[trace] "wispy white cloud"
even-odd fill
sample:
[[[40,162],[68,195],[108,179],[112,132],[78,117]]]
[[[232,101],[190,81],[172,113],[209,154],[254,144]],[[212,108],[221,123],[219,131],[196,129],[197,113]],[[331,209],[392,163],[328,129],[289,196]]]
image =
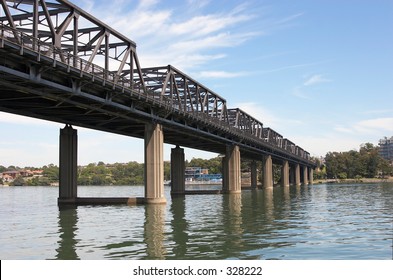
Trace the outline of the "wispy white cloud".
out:
[[[333,129],[333,130],[342,133],[340,132],[345,133],[353,133],[353,129],[352,129],[348,127],[346,127],[342,125],[336,125]]]
[[[296,13],[281,17],[277,17],[268,13],[260,13],[267,7],[252,5],[248,2],[240,3],[234,2],[209,9],[218,4],[214,1],[208,0],[191,0],[180,2],[175,5],[163,5],[164,1],[154,0],[124,1],[126,0],[100,1],[93,6],[91,0],[83,0],[83,5],[88,11],[101,20],[130,38],[136,42],[139,59],[142,67],[165,65],[171,64],[184,71],[194,71],[202,66],[208,67],[208,63],[228,55],[227,49],[239,46],[254,38],[270,33],[280,27],[296,20],[304,14]]]
[[[340,124],[335,126],[334,129],[336,131],[350,134],[365,135],[383,135],[386,133],[393,133],[393,118],[373,118],[375,119],[370,119],[359,121],[351,125],[344,125]]]
[[[387,132],[393,133],[393,118],[376,118],[374,119],[364,120],[359,122],[355,125],[355,129],[360,132],[369,133],[373,134],[378,132],[382,133]]]
[[[237,72],[219,71],[202,71],[197,74],[197,76],[200,78],[232,78],[239,77],[247,75],[247,73],[245,72]]]
[[[322,83],[328,82],[332,81],[328,79],[319,74],[317,74],[308,78],[303,84],[305,86],[310,86]]]
[[[246,112],[254,118],[258,120],[263,123],[264,127],[271,127],[279,133],[283,133],[279,131],[288,126],[294,126],[303,125],[302,121],[295,118],[292,119],[282,118],[278,112],[265,108],[262,104],[254,102],[244,102],[242,103],[238,103],[233,106],[241,109]]]
[[[341,152],[348,151],[354,149],[359,149],[360,144],[363,143],[359,138],[348,135],[344,135],[340,133],[330,132],[322,136],[308,135],[294,135],[294,139],[296,143],[301,143],[307,150],[313,156],[325,156],[329,152],[334,152],[332,151]]]
[[[308,94],[309,88],[309,87],[317,85],[323,83],[331,82],[331,80],[326,78],[322,75],[318,74],[314,74],[306,79],[303,83],[302,85],[295,86],[292,92],[292,95],[299,98],[304,99],[310,99],[310,95]]]
[[[169,32],[176,35],[185,35],[193,37],[197,37],[206,35],[222,30],[240,23],[245,22],[251,20],[253,16],[242,14],[231,14],[213,14],[198,16],[196,16],[186,21],[178,23],[172,23],[169,28]]]
[[[196,9],[200,9],[208,5],[211,1],[209,0],[187,0],[188,5]]]
[[[294,21],[295,20],[300,17],[304,15],[304,13],[298,13],[291,15],[280,19],[276,21],[276,24],[280,25],[287,24]]]
[[[171,49],[177,52],[183,53],[185,52],[190,53],[194,53],[199,51],[211,49],[232,47],[240,45],[248,39],[256,35],[255,33],[233,34],[229,32],[224,32],[222,33],[218,33],[211,36],[201,37],[194,39],[180,41],[175,43],[171,45]]]
[[[117,12],[107,13],[100,12],[101,10],[92,11],[93,15],[98,13],[100,19],[136,42],[139,59],[142,67],[146,67],[171,64],[183,70],[189,70],[213,60],[226,56],[223,49],[237,46],[254,37],[259,35],[259,31],[255,29],[248,32],[237,31],[238,27],[254,19],[255,15],[242,4],[232,7],[223,7],[220,12],[197,13],[194,9],[200,9],[210,4],[210,0],[199,3],[192,1],[184,2],[180,5],[174,5],[170,8],[163,8],[159,1],[151,0],[148,1],[139,1],[137,5],[131,2],[123,3],[121,11],[116,11],[120,7],[111,1],[103,3],[102,11],[112,10]]]
[[[314,62],[310,63],[304,63],[288,65],[272,69],[264,70],[260,71],[259,74],[267,74],[277,72],[294,69],[307,67],[316,65],[320,63],[321,62]]]
[[[293,90],[292,95],[293,95],[299,98],[303,99],[307,99],[309,98],[305,91],[304,91],[303,87],[295,87]]]

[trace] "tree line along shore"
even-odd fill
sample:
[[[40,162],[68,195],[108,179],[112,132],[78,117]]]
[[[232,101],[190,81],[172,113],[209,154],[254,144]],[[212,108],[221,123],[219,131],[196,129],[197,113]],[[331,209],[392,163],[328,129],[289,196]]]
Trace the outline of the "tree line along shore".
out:
[[[378,147],[368,143],[361,147],[359,151],[352,150],[347,152],[328,152],[324,158],[314,158],[317,165],[314,175],[314,183],[357,182],[373,182],[388,181],[393,182],[393,165],[379,156]],[[120,163],[116,163],[110,164],[102,162],[98,162],[78,167],[78,185],[143,185],[144,181],[144,164],[136,162]],[[0,164],[0,185],[19,186],[42,186],[57,185],[59,178],[59,167],[53,164],[50,164],[39,168],[35,167],[26,167],[22,168],[14,166],[5,167]],[[210,174],[221,174],[222,161],[221,156],[209,159],[194,158],[186,163],[186,167],[200,167],[204,169],[208,169]],[[246,181],[250,171],[250,161],[246,160],[242,160],[241,165],[241,169]],[[170,181],[170,162],[164,162],[164,180]],[[274,180],[277,184],[280,180],[281,170],[280,166],[274,166]],[[262,171],[262,162],[257,162],[257,169]],[[258,171],[260,183],[262,180],[262,174]]]

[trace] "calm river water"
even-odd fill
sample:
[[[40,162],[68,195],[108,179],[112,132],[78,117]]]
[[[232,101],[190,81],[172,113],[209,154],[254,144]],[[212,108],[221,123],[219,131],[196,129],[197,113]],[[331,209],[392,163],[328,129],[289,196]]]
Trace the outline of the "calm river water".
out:
[[[165,206],[84,206],[59,211],[57,205],[58,187],[0,187],[0,259],[273,259],[392,259],[393,229],[393,184],[376,184],[318,185],[286,188],[276,187],[272,190],[244,190],[241,195],[193,195],[171,199],[169,194],[170,188],[165,188],[168,202]],[[79,187],[78,196],[143,196],[143,187]]]

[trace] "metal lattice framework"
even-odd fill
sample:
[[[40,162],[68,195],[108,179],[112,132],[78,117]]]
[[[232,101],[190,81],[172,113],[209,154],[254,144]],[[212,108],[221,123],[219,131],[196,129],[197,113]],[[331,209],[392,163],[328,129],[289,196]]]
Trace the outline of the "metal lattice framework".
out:
[[[229,109],[228,112],[228,121],[229,125],[234,127],[259,139],[263,139],[263,124],[245,112],[238,108],[234,108],[236,109]]]
[[[37,50],[46,44],[52,45],[54,49],[48,48],[46,55],[51,55],[50,51],[54,52],[59,61],[70,64],[75,67],[82,67],[84,72],[90,72],[108,79],[113,80],[116,84],[122,78],[132,82],[136,76],[142,82],[135,86],[142,91],[143,80],[140,66],[136,51],[136,44],[131,40],[121,34],[78,7],[68,1],[62,0],[1,0],[2,12],[0,19],[1,24],[8,26],[34,38],[31,44],[32,50]],[[20,43],[22,39],[20,33],[13,31],[14,39]]]
[[[143,77],[147,91],[147,94],[155,96],[156,99],[169,105],[179,111],[194,114],[201,113],[224,122],[227,118],[227,113],[226,100],[220,96],[174,67],[170,65],[164,67],[160,67],[146,68],[142,69]],[[142,83],[137,77],[134,83]]]
[[[0,48],[12,52],[13,56],[4,60],[2,68],[4,72],[2,85],[9,88],[0,95],[0,106],[4,111],[15,112],[23,109],[26,115],[57,121],[65,121],[74,124],[137,137],[143,137],[143,123],[150,120],[166,123],[168,127],[166,137],[170,143],[187,145],[191,147],[207,147],[195,142],[195,131],[202,134],[196,138],[210,141],[210,150],[219,151],[220,141],[227,143],[242,143],[248,152],[258,150],[274,154],[279,158],[291,157],[311,165],[310,154],[272,129],[263,127],[262,123],[238,108],[228,109],[226,100],[211,90],[172,66],[156,67],[142,69],[138,60],[135,43],[68,1],[62,0],[0,0]],[[184,138],[179,138],[179,126],[187,129],[181,134]],[[20,73],[14,76],[17,67]],[[30,82],[20,82],[28,78]],[[14,94],[19,91],[20,97]],[[24,96],[29,91],[30,96]]]

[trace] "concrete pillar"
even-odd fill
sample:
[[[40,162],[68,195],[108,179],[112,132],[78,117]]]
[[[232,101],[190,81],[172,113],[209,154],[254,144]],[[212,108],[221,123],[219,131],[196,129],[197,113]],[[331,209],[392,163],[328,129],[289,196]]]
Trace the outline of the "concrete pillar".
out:
[[[289,180],[290,178],[290,185],[294,185],[296,184],[295,179],[295,165],[290,165],[289,176],[290,174],[289,178],[290,176]]]
[[[313,168],[309,168],[309,184],[313,184]]]
[[[263,170],[264,170],[263,177],[263,187],[266,188],[272,188],[273,186],[273,170],[272,159],[270,155],[264,157]]]
[[[155,203],[167,203],[164,195],[164,174],[163,151],[163,135],[162,126],[159,124],[145,124],[145,139],[144,137],[145,144],[145,202],[154,204]]]
[[[178,194],[184,194],[185,190],[185,158],[184,149],[183,149],[178,146],[175,147],[177,148],[172,148],[171,151],[171,194],[175,195]]]
[[[308,185],[308,170],[307,166],[303,166],[303,183],[304,185]]]
[[[256,161],[251,161],[251,187],[255,189],[256,187],[257,189],[257,165]]]
[[[223,191],[227,193],[241,193],[241,176],[240,155],[240,151],[238,146],[227,146],[226,150],[226,154],[223,160]]]
[[[301,185],[300,180],[300,166],[301,165],[297,164],[295,166],[295,184],[296,186],[300,186]]]
[[[71,200],[77,198],[77,130],[72,128],[70,125],[66,125],[63,129],[60,129],[60,138],[59,161],[59,203],[61,203],[61,200]]]
[[[229,188],[228,185],[228,167],[227,160],[226,156],[223,156],[222,159],[222,190],[223,192],[227,192]]]
[[[281,171],[281,185],[284,187],[288,187],[289,185],[289,165],[288,161],[284,160],[283,163]]]

